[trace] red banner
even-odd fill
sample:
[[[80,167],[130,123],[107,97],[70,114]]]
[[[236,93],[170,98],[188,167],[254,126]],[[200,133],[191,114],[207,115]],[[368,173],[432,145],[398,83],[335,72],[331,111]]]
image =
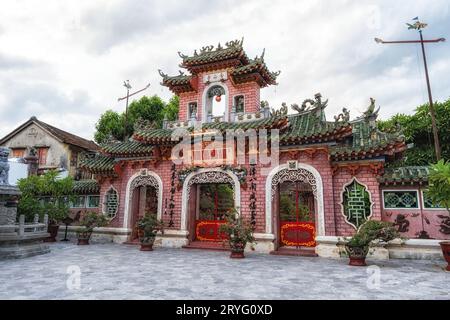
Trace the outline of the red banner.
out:
[[[218,242],[222,241],[227,238],[226,234],[220,232],[220,225],[224,224],[226,221],[216,220],[196,220],[196,240]]]
[[[316,246],[315,237],[315,222],[281,222],[281,244],[287,246],[295,246],[314,247]]]

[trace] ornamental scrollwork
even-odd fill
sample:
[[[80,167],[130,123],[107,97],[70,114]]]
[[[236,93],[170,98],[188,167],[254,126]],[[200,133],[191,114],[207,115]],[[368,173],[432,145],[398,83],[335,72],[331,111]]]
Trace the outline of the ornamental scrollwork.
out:
[[[219,171],[206,171],[208,172],[204,172],[197,174],[190,179],[187,185],[187,201],[189,201],[190,195],[190,190],[192,185],[197,184],[221,183],[227,183],[231,184],[233,191],[234,195],[235,193],[235,187],[233,179],[226,173]]]
[[[313,174],[309,171],[302,168],[294,170],[284,169],[275,174],[272,180],[272,187],[271,194],[273,200],[278,185],[284,182],[296,182],[298,181],[306,183],[310,185],[313,193],[316,198],[317,196],[317,182]]]
[[[150,186],[155,188],[156,192],[156,197],[158,198],[161,191],[160,189],[159,191],[159,184],[155,177],[154,177],[150,175],[141,175],[135,178],[134,178],[130,185],[130,199],[134,189],[138,187]]]

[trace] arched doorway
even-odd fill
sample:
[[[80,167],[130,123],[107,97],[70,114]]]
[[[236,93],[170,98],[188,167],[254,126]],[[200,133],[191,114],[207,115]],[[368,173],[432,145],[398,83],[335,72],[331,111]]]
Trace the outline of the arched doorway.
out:
[[[159,220],[161,218],[162,202],[162,182],[158,175],[150,171],[144,170],[129,179],[127,186],[126,203],[124,221],[124,227],[132,230],[128,241],[137,241],[137,231],[136,224],[138,220],[146,214],[155,214]]]
[[[309,165],[299,163],[291,169],[287,164],[281,165],[273,169],[269,175],[266,182],[266,232],[274,234],[276,240],[275,245],[275,249],[284,248],[291,248],[302,249],[306,247],[315,247],[315,237],[318,235],[324,235],[324,218],[323,189],[321,176],[315,168]]]
[[[220,169],[201,169],[188,175],[183,184],[181,223],[182,230],[188,231],[188,238],[189,242],[199,241],[208,242],[221,242],[223,239],[219,233],[220,224],[224,223],[224,212],[231,210],[238,209],[240,205],[240,185],[237,177],[231,172]]]
[[[207,122],[208,120],[215,121],[228,121],[228,98],[229,100],[228,90],[226,86],[221,84],[212,84],[205,89],[203,96],[203,122]]]

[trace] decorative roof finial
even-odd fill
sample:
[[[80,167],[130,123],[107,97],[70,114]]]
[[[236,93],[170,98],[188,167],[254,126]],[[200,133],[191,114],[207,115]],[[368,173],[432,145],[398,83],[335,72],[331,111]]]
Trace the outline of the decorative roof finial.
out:
[[[161,69],[158,69],[158,71],[161,77],[165,79],[166,77],[167,79],[168,75],[164,73],[163,73]]]
[[[260,57],[261,60],[264,60],[265,50],[265,48],[264,48],[262,53]]]
[[[178,56],[179,54],[180,58],[184,59],[188,57],[189,56],[182,54],[179,50],[178,52]]]

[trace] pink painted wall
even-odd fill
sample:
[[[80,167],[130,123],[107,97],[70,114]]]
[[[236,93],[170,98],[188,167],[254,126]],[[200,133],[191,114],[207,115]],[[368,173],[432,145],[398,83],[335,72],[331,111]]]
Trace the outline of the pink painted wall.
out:
[[[425,230],[432,239],[450,239],[450,235],[446,235],[439,231],[440,227],[440,223],[442,219],[437,216],[441,215],[448,216],[448,212],[444,209],[424,209],[421,193],[419,191],[419,197],[420,209],[382,209],[382,220],[387,221],[394,222],[399,214],[403,214],[410,223],[407,232],[402,233],[402,236],[409,238],[418,238],[418,233]],[[418,186],[394,187],[386,186],[380,190],[404,190],[421,191]]]
[[[228,80],[222,83],[227,86],[229,93],[227,98],[228,108],[230,112],[233,104],[233,98],[237,95],[244,95],[246,112],[255,112],[259,110],[260,104],[260,87],[256,82],[252,82],[238,85],[234,85],[231,80],[231,77],[228,73]],[[188,120],[188,104],[191,102],[197,102],[198,107],[197,120],[202,120],[203,104],[202,97],[206,86],[203,82],[203,76],[206,74],[210,74],[220,72],[225,70],[216,70],[216,71],[201,73],[198,76],[198,92],[180,93],[180,101],[179,120],[182,121]]]

